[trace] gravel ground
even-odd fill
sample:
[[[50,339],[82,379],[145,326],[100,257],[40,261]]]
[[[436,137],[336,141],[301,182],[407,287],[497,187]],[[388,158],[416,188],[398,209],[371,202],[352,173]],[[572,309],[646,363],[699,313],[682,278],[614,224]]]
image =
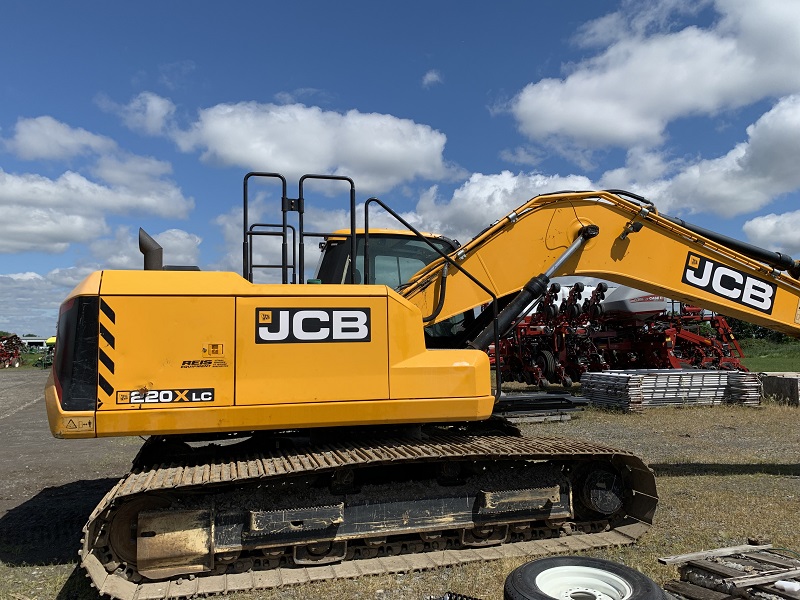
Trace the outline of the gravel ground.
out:
[[[608,443],[637,452],[655,470],[661,499],[654,526],[634,547],[599,551],[595,555],[624,562],[661,582],[675,575],[673,568],[658,567],[656,557],[742,543],[750,536],[765,536],[777,545],[800,550],[800,409],[772,405],[761,408],[727,407],[654,409],[638,415],[589,410],[566,422],[522,425],[525,435],[560,435]],[[0,558],[0,599],[29,600],[86,600],[98,598],[75,565],[80,531],[93,507],[129,466],[142,441],[134,438],[57,441],[49,435],[42,393],[47,373],[40,370],[0,370]],[[310,584],[287,589],[227,596],[233,600],[316,599],[420,600],[449,590],[490,600],[502,598],[503,578],[519,563],[496,561],[484,564],[396,576],[376,576],[353,581]]]
[[[57,440],[51,436],[47,422],[43,393],[48,371],[32,369],[0,369],[0,428],[2,435],[0,448],[0,560],[7,565],[61,563],[71,563],[74,559],[80,536],[80,531],[90,511],[120,476],[129,470],[131,461],[142,442],[137,438],[74,440]]]

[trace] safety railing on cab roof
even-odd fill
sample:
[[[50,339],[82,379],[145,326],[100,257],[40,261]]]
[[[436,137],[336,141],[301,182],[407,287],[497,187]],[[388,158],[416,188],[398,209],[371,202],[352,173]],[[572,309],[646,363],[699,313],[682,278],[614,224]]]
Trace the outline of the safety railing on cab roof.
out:
[[[304,226],[304,183],[308,180],[344,181],[350,185],[350,233],[349,237],[351,246],[350,257],[356,257],[356,200],[354,183],[350,177],[331,175],[305,174],[299,180],[297,198],[288,198],[287,193],[287,183],[285,177],[279,173],[265,172],[250,172],[245,175],[243,185],[243,277],[249,281],[253,282],[253,268],[280,268],[282,283],[289,283],[289,269],[292,269],[292,283],[305,283],[305,238],[326,235],[314,232],[306,232]],[[249,211],[248,182],[253,177],[277,179],[281,182],[281,206],[282,224],[268,225],[280,230],[271,232],[257,231],[249,223]],[[258,235],[265,236],[280,236],[282,240],[280,265],[263,264],[253,265],[253,238]],[[288,213],[297,212],[297,231],[289,224]],[[289,246],[288,233],[292,229],[292,261],[289,263]],[[350,283],[355,283],[355,273],[350,269]]]

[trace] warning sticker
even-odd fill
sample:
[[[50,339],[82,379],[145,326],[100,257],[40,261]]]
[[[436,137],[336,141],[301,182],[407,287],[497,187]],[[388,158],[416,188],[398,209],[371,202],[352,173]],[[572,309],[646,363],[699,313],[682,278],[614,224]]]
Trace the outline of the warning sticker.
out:
[[[93,418],[63,417],[64,429],[69,432],[94,432],[94,422]]]

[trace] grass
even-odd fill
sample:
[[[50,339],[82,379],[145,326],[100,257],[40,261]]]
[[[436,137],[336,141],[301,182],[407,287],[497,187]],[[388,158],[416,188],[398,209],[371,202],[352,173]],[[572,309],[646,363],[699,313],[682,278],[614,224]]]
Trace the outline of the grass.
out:
[[[750,371],[757,372],[785,372],[800,371],[800,340],[788,340],[782,343],[777,343],[762,339],[739,339],[745,355],[743,362]]]
[[[38,360],[44,355],[39,352],[29,352],[20,354],[21,364],[19,368],[26,369],[30,369],[35,368],[37,369],[42,367],[36,365],[37,360]]]

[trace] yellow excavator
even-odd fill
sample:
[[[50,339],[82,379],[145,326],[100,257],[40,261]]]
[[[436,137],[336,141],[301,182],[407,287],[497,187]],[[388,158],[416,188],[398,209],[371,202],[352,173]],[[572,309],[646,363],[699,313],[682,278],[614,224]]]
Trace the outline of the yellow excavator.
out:
[[[532,551],[565,551],[632,542],[650,528],[657,503],[655,479],[643,461],[628,451],[578,440],[522,436],[513,425],[491,415],[502,386],[484,351],[545,295],[551,277],[570,275],[597,277],[697,305],[794,335],[800,334],[800,264],[789,256],[760,249],[663,215],[645,198],[619,190],[553,193],[534,197],[462,246],[441,236],[420,233],[376,197],[364,202],[364,228],[356,227],[355,187],[349,178],[309,175],[300,179],[298,198],[288,198],[286,178],[274,173],[248,173],[244,180],[243,275],[164,266],[160,247],[141,231],[144,271],[96,271],[76,287],[61,305],[55,359],[46,390],[47,417],[54,437],[148,436],[129,472],[95,508],[84,531],[80,561],[101,593],[123,599],[191,596],[371,573],[413,570]],[[350,229],[323,236],[321,260],[314,278],[305,279],[305,240],[321,234],[304,230],[304,183],[316,179],[345,181],[350,187]],[[253,177],[281,182],[282,224],[248,223],[248,184]],[[254,264],[253,245],[266,236],[281,244],[281,263]],[[405,229],[370,231],[369,220],[378,211],[398,220]],[[253,283],[259,268],[278,270],[281,283]]]

